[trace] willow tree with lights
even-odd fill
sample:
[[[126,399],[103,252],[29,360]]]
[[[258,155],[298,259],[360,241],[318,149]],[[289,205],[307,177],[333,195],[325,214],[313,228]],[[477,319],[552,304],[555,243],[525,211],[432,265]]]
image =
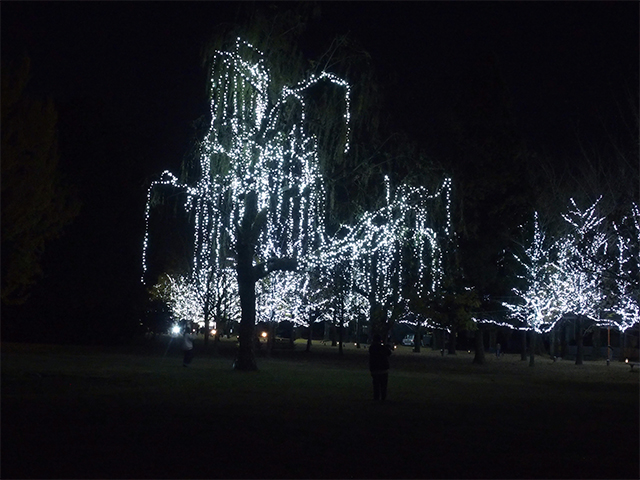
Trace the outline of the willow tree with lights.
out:
[[[283,270],[295,271],[304,257],[323,246],[324,239],[325,192],[319,165],[315,138],[307,134],[305,122],[305,92],[312,86],[323,83],[343,91],[345,112],[348,112],[349,88],[345,82],[329,73],[312,76],[292,87],[285,86],[274,96],[270,88],[271,79],[264,55],[250,44],[238,39],[232,51],[218,51],[212,69],[211,127],[203,145],[199,197],[206,206],[197,215],[201,222],[215,224],[221,228],[215,239],[216,243],[226,242],[231,245],[234,253],[242,315],[240,325],[239,353],[234,367],[241,370],[256,369],[252,346],[256,313],[256,282],[274,271]],[[206,264],[206,255],[214,246],[206,239],[200,239],[198,246],[205,254],[193,263]],[[348,113],[344,113],[344,121],[348,125]]]
[[[344,226],[332,242],[310,260],[310,264],[320,269],[326,277],[340,279],[337,295],[341,302],[345,301],[345,292],[360,295],[361,301],[349,302],[360,307],[353,309],[356,316],[364,301],[368,308],[368,315],[372,330],[385,338],[397,320],[410,312],[410,298],[431,295],[439,290],[444,274],[442,262],[442,243],[451,232],[450,205],[450,180],[446,178],[434,193],[425,188],[402,185],[392,190],[387,178],[386,205],[376,210],[365,212],[353,226]],[[445,220],[440,232],[434,226],[434,205],[438,199],[442,199]],[[342,306],[338,311],[344,311]]]
[[[225,49],[216,50],[211,61],[211,125],[197,149],[196,161],[185,163],[182,181],[168,171],[149,189],[162,185],[184,190],[185,206],[193,218],[194,237],[191,279],[205,290],[211,289],[212,279],[230,263],[234,265],[242,310],[239,354],[235,365],[237,369],[250,370],[256,368],[252,348],[256,309],[256,283],[260,281],[261,313],[263,318],[280,319],[283,308],[274,309],[268,298],[286,299],[292,317],[300,321],[310,309],[303,301],[293,301],[296,293],[306,292],[308,297],[314,296],[306,289],[292,289],[292,277],[281,273],[265,280],[273,272],[309,270],[304,259],[312,251],[322,250],[325,243],[325,218],[333,216],[327,207],[325,185],[335,186],[336,182],[331,173],[336,164],[342,164],[349,149],[350,129],[350,88],[347,82],[328,72],[311,73],[302,81],[292,86],[285,82],[282,70],[274,77],[268,67],[265,54],[249,43],[238,38]],[[149,223],[151,192],[147,207],[147,224]],[[148,231],[145,237],[145,253],[149,242]],[[289,77],[299,70],[293,66]],[[328,174],[323,177],[319,163]],[[142,259],[146,269],[146,253]]]

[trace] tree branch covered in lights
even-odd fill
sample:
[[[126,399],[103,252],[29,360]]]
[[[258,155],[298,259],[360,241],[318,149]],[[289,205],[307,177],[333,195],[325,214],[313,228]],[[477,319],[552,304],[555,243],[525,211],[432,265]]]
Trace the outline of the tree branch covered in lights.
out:
[[[352,227],[344,227],[335,239],[310,260],[310,266],[319,268],[328,278],[334,278],[340,270],[348,270],[349,287],[348,291],[360,294],[368,304],[370,321],[374,330],[385,336],[397,319],[407,313],[410,298],[429,294],[438,290],[443,280],[442,244],[452,236],[450,213],[450,180],[446,179],[437,191],[433,193],[422,187],[401,186],[392,191],[387,178],[387,190],[386,205],[376,211],[364,213],[356,225]],[[444,211],[446,220],[436,230],[433,215],[439,209]]]
[[[606,262],[608,239],[604,226],[605,218],[598,215],[597,210],[598,200],[583,212],[571,198],[572,210],[562,216],[570,225],[570,232],[558,241],[558,259],[554,264],[558,272],[554,279],[553,286],[557,294],[560,311],[566,314],[572,314],[582,317],[586,317],[594,321],[598,320],[605,300],[603,280],[607,269]]]
[[[614,315],[612,320],[620,330],[624,331],[640,322],[640,216],[640,210],[637,204],[632,203],[629,214],[622,219],[619,225],[614,222],[613,227],[616,233],[616,242],[617,252],[613,282],[615,286],[615,300],[611,308]]]
[[[557,293],[554,287],[558,272],[557,268],[553,264],[553,253],[552,246],[547,241],[545,233],[541,230],[537,212],[534,213],[533,236],[531,243],[524,251],[523,256],[513,255],[523,268],[524,273],[521,277],[526,283],[526,288],[514,288],[513,293],[520,299],[520,303],[512,303],[504,302],[512,317],[522,322],[526,329],[533,330],[537,333],[545,333],[551,330],[558,319],[558,314],[563,312],[559,309],[559,302]]]

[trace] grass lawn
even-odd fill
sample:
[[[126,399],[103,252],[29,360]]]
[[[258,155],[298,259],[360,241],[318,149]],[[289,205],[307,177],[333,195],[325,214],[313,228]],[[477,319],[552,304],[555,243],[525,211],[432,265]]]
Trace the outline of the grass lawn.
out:
[[[365,350],[348,345],[340,358],[336,348],[315,343],[308,354],[301,342],[294,351],[275,352],[271,359],[258,355],[259,372],[236,372],[231,369],[234,345],[229,342],[215,355],[198,351],[191,367],[183,368],[177,345],[172,345],[165,357],[166,337],[144,347],[100,348],[11,344],[2,343],[2,478],[583,478],[639,478],[639,371],[616,361],[607,367],[604,360],[577,366],[572,362],[538,357],[533,368],[514,354],[497,359],[489,354],[485,366],[473,366],[471,354],[445,355],[426,349],[417,355],[408,347],[398,347],[392,358],[388,400],[384,403],[373,402]]]

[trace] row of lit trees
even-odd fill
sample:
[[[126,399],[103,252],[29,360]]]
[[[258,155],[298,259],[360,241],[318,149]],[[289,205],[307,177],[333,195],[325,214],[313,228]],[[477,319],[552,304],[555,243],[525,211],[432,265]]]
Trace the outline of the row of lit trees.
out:
[[[521,253],[515,255],[522,269],[521,279],[524,286],[514,288],[515,301],[504,303],[512,320],[501,325],[531,332],[531,352],[535,350],[536,334],[547,333],[554,329],[559,322],[570,320],[576,325],[577,362],[582,363],[582,339],[589,327],[614,327],[623,332],[638,323],[640,317],[639,292],[638,244],[640,236],[640,216],[637,204],[631,204],[628,214],[618,221],[612,220],[599,213],[599,199],[583,211],[572,198],[570,211],[562,215],[568,228],[564,234],[553,236],[543,230],[536,212],[531,237]]]

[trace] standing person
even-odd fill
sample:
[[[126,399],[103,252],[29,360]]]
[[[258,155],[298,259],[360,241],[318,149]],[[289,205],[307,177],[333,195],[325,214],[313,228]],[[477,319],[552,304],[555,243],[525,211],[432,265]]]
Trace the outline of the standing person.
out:
[[[392,352],[390,346],[383,344],[380,335],[374,334],[371,345],[369,348],[369,367],[373,382],[373,386],[374,400],[386,400],[387,391],[389,366],[389,357]]]
[[[183,346],[182,344],[184,354],[183,361],[183,366],[188,367],[191,362],[193,358],[193,340],[197,337],[192,331],[191,323],[187,323],[184,328],[183,337]]]

